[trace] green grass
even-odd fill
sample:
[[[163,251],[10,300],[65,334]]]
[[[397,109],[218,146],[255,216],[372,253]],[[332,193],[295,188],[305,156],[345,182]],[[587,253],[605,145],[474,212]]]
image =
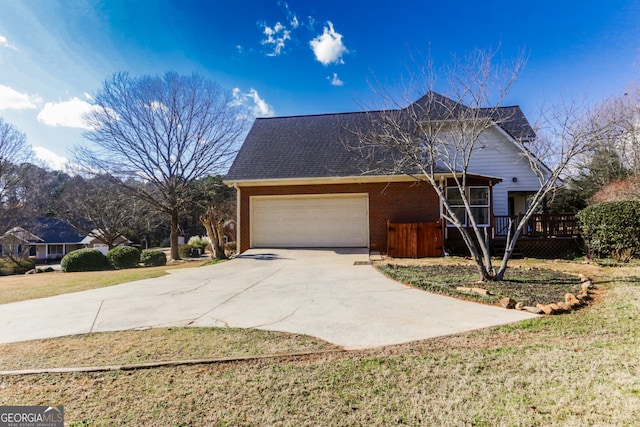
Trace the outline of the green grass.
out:
[[[212,259],[205,264],[206,265],[213,265],[229,261],[231,259]]]

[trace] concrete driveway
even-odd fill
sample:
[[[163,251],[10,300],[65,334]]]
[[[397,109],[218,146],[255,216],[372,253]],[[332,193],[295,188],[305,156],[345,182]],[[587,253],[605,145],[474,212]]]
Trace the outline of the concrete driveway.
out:
[[[252,250],[232,261],[205,267],[173,271],[170,275],[105,288],[16,303],[0,305],[0,342],[4,343],[93,332],[175,326],[205,326],[255,328],[312,335],[348,349],[364,348],[403,343],[533,318],[532,314],[469,302],[416,290],[390,280],[369,265],[354,265],[358,261],[368,261],[368,252],[361,250],[274,250]]]

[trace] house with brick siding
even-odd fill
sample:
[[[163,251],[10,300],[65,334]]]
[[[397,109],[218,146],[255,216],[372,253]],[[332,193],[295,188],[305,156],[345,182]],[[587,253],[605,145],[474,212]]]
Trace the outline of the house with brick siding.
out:
[[[237,189],[237,242],[239,251],[263,247],[363,247],[385,253],[387,248],[388,223],[435,223],[441,219],[441,202],[432,187],[427,183],[408,175],[383,175],[365,171],[353,152],[346,148],[355,135],[347,130],[370,122],[373,112],[344,113],[266,118],[256,119],[225,179],[225,183]],[[494,215],[512,215],[525,206],[527,195],[538,190],[536,177],[521,154],[521,142],[534,137],[534,132],[518,106],[499,109],[507,119],[486,132],[492,148],[474,158],[468,184],[470,196],[485,227],[491,227]],[[443,169],[440,179],[441,184],[446,186],[452,175]],[[442,225],[443,235],[447,234],[447,225]]]

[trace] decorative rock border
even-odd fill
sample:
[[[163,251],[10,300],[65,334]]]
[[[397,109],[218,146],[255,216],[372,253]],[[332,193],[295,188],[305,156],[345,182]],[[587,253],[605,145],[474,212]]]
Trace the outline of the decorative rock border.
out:
[[[541,314],[552,315],[565,313],[579,308],[586,304],[592,297],[591,292],[595,287],[592,280],[582,274],[578,274],[581,284],[581,292],[577,295],[570,293],[565,294],[565,300],[556,303],[546,304],[537,304],[535,307],[531,306],[525,306],[523,302],[517,302],[510,298],[504,298],[499,301],[499,305],[507,309],[512,309],[526,311],[536,314]],[[484,288],[472,287],[457,287],[456,290],[465,293],[475,293],[481,295],[493,295]]]
[[[25,275],[42,273],[46,273],[56,271],[50,266],[49,266],[45,268],[35,268],[26,272]]]
[[[592,297],[591,292],[595,287],[592,281],[587,277],[581,274],[578,275],[581,281],[581,290],[579,294],[575,295],[571,293],[567,293],[564,300],[556,303],[546,304],[538,304],[534,307],[529,306],[525,306],[521,303],[517,303],[509,298],[506,298],[500,301],[501,306],[508,308],[522,309],[537,314],[554,315],[569,312],[579,308],[586,304]],[[513,308],[510,304],[513,303]]]

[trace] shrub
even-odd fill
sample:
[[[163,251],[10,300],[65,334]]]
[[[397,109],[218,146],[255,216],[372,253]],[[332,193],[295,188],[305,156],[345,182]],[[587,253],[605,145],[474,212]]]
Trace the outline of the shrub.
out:
[[[201,254],[205,252],[206,249],[209,244],[209,241],[207,237],[193,236],[189,239],[188,244],[195,247],[199,249]]]
[[[97,249],[86,248],[73,251],[69,253],[62,258],[61,265],[62,271],[69,272],[98,271],[107,269],[108,265],[107,257]]]
[[[622,201],[620,202],[604,202],[587,207],[576,215],[585,243],[587,251],[590,256],[604,257],[610,256],[619,262],[628,262],[640,245],[640,201]]]
[[[185,258],[192,258],[199,257],[200,255],[198,248],[188,244],[183,244],[185,245],[180,245],[178,249],[180,258],[184,259]]]
[[[0,275],[6,275],[23,274],[35,268],[35,263],[31,260],[26,258],[12,257],[4,257],[0,259]]]
[[[109,262],[114,268],[119,269],[133,268],[137,266],[140,261],[140,251],[134,247],[128,246],[120,246],[110,249],[106,256]]]
[[[140,256],[140,261],[143,265],[148,267],[151,266],[161,266],[166,265],[167,259],[166,255],[163,251],[157,250],[143,250]]]

